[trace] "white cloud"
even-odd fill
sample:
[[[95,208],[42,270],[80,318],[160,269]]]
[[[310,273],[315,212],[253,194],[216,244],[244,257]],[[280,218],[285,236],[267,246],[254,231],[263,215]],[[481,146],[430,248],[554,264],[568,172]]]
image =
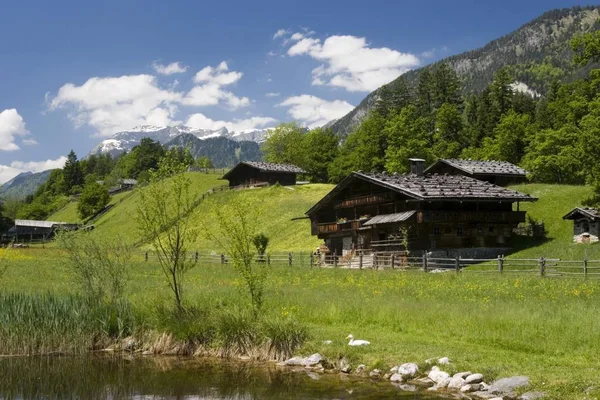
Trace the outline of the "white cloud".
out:
[[[313,58],[324,63],[313,70],[313,85],[326,85],[343,88],[352,92],[365,92],[372,91],[396,78],[403,73],[419,65],[419,58],[412,54],[404,53],[388,48],[370,48],[365,38],[346,35],[344,36],[335,35],[327,38],[323,41],[315,38],[305,37],[298,41],[288,49],[287,54],[291,56],[308,55]]]
[[[119,131],[126,130],[138,125],[154,125],[163,126],[179,123],[173,119],[177,111],[176,103],[181,102],[183,94],[169,90],[161,89],[158,85],[155,76],[143,74],[117,77],[91,78],[79,87],[72,83],[67,83],[60,88],[57,94],[50,102],[49,109],[54,110],[64,107],[71,108],[70,118],[77,128],[86,124],[96,129],[98,136],[108,137]]]
[[[19,146],[15,142],[16,136],[24,136],[30,134],[25,127],[25,123],[23,119],[19,114],[16,109],[6,109],[0,113],[0,151],[11,151],[18,150]]]
[[[39,144],[36,140],[32,138],[27,138],[29,139],[24,139],[23,138],[22,143],[27,146],[37,145]]]
[[[41,172],[50,169],[61,168],[65,165],[66,157],[62,156],[54,160],[49,159],[44,161],[30,161],[32,162],[15,161],[8,165],[0,165],[0,184],[3,184],[17,175],[23,172]]]
[[[167,65],[163,65],[153,62],[152,65],[156,72],[161,75],[170,75],[179,73],[183,73],[187,71],[188,67],[183,65],[179,62],[174,62]]]
[[[215,130],[225,127],[229,130],[237,132],[244,130],[262,128],[272,126],[277,120],[270,117],[253,117],[241,120],[225,121],[213,120],[201,113],[196,113],[189,116],[185,124],[193,128]]]
[[[199,85],[192,88],[183,100],[183,104],[195,106],[203,106],[216,105],[222,102],[234,109],[249,106],[250,100],[246,97],[237,97],[231,92],[222,89],[223,87],[234,84],[242,78],[243,73],[235,71],[229,71],[227,63],[223,61],[216,67],[208,66],[197,72],[194,78],[194,82]]]
[[[269,51],[267,54],[267,56],[268,56],[272,57],[277,55],[278,54],[273,51]]]
[[[284,100],[279,106],[288,107],[288,114],[294,119],[302,122],[310,128],[321,126],[334,119],[340,118],[352,110],[354,106],[345,101],[338,100],[328,101],[315,96],[303,95],[290,97]]]
[[[273,35],[273,39],[277,39],[286,35],[290,33],[288,30],[284,29],[280,29]]]
[[[290,37],[291,42],[292,41],[297,41],[301,40],[305,38],[305,35],[301,33],[297,32]]]
[[[276,97],[280,96],[280,93],[278,92],[269,92],[264,95],[267,97]]]

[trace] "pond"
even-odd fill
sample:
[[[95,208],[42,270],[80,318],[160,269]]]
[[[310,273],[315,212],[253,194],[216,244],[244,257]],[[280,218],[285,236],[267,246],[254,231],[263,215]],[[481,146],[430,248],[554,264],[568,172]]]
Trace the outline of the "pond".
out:
[[[442,399],[434,395],[405,391],[387,382],[371,382],[350,376],[334,374],[319,375],[307,371],[260,365],[248,362],[233,362],[186,358],[142,357],[133,358],[88,356],[84,357],[46,357],[0,358],[0,399],[208,399],[377,399],[388,398],[422,400]]]

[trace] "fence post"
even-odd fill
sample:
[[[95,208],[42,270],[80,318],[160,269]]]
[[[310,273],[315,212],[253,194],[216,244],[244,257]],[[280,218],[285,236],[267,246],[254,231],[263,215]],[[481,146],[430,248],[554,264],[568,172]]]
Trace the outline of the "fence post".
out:
[[[394,269],[396,268],[394,266],[395,262],[395,256],[393,252],[391,255],[391,268]]]
[[[335,250],[333,254],[334,262],[334,268],[337,268],[337,253]]]
[[[428,266],[427,251],[424,251],[423,254],[423,268],[424,272],[428,273]]]
[[[270,260],[270,254],[267,254],[267,264],[269,267],[271,263]]]
[[[314,267],[313,266],[314,261],[314,257],[313,253],[310,253],[309,261],[310,263],[310,268]]]
[[[359,253],[359,269],[363,270],[363,253],[361,253],[363,252]]]
[[[198,261],[199,255],[198,251],[196,251],[195,254],[195,262],[196,262]]]
[[[545,274],[545,259],[544,257],[540,257],[539,262],[540,273],[540,277],[542,277],[543,278]]]
[[[145,260],[147,263],[148,259],[148,251],[146,251],[145,254]]]
[[[503,255],[499,255],[498,258],[498,270],[501,275],[503,273],[504,265],[504,257]]]
[[[461,273],[460,272],[460,269],[459,256],[456,256],[455,259],[455,269],[457,274]]]
[[[292,253],[288,253],[288,265],[291,266],[292,266]]]
[[[587,250],[584,250],[584,256],[583,269],[584,279],[587,279],[588,271],[588,265]]]
[[[220,255],[221,263],[221,264],[225,264],[225,255],[223,253]]]

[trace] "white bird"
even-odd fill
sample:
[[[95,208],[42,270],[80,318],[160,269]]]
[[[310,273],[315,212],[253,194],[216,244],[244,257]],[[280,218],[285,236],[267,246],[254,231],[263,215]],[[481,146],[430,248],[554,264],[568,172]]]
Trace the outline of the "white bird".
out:
[[[349,339],[350,340],[348,344],[350,346],[363,346],[370,345],[370,342],[365,340],[354,340],[354,336],[351,334],[345,339]]]

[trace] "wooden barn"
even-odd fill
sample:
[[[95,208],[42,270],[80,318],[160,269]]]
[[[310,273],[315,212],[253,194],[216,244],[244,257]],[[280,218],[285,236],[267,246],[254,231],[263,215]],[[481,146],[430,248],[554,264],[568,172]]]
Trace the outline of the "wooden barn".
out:
[[[600,233],[600,216],[595,208],[575,208],[563,217],[564,220],[573,220],[573,241],[576,243],[595,243],[599,241]]]
[[[64,229],[71,230],[80,228],[78,224],[72,224],[64,222],[43,221],[33,220],[26,220],[16,219],[14,225],[14,226],[9,229],[7,236],[12,239],[19,241],[20,240],[35,240],[52,238],[58,229]]]
[[[434,174],[439,174],[462,175],[492,183],[501,186],[506,186],[512,184],[527,182],[527,171],[511,163],[503,161],[482,161],[459,159],[440,159],[425,170],[425,173]]]
[[[297,180],[297,174],[307,173],[300,168],[296,166],[288,164],[280,164],[261,162],[240,162],[221,178],[228,180],[230,187],[267,184],[295,185]]]
[[[423,174],[423,160],[412,159],[413,173],[404,175],[394,174],[353,172],[305,214],[310,218],[312,234],[324,240],[329,251],[344,255],[353,250],[392,251],[404,251],[407,243],[410,250],[458,249],[465,248],[506,248],[513,229],[521,222],[525,222],[525,211],[519,211],[519,202],[536,202],[537,198],[463,175]]]

